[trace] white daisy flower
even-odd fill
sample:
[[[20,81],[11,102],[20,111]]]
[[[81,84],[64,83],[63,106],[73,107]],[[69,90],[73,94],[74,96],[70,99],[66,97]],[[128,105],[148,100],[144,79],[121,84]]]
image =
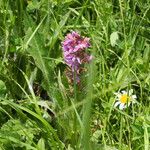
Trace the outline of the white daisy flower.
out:
[[[137,96],[135,95],[133,95],[133,89],[129,90],[129,92],[125,91],[123,91],[117,93],[113,93],[115,94],[117,98],[116,99],[116,103],[115,101],[114,107],[120,106],[119,107],[119,109],[122,110],[127,107],[129,107],[131,103],[136,103],[136,100]]]

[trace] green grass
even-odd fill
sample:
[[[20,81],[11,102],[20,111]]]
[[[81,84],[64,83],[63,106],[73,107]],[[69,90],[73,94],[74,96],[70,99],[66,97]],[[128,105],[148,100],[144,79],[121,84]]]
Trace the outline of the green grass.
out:
[[[150,150],[150,101],[150,41],[149,37],[150,27],[150,0],[144,0],[62,0],[17,0],[13,1],[9,0],[0,0],[0,150],[20,150],[24,149],[43,150],[55,150],[59,149],[74,150]],[[65,71],[66,66],[63,59],[61,44],[66,34],[73,30],[77,31],[82,35],[90,38],[91,46],[88,51],[92,54],[94,58],[92,62],[87,65],[88,70],[82,77],[80,86],[76,85],[75,83],[71,85],[66,78]],[[113,107],[116,99],[115,92],[132,89],[137,96],[137,104],[130,105],[129,108],[122,110]]]

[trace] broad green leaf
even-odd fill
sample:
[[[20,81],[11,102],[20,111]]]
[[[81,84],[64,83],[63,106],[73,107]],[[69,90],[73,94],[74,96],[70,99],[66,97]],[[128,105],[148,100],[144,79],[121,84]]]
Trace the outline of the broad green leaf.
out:
[[[42,138],[38,141],[37,148],[39,150],[45,150],[45,142],[43,138]]]
[[[0,82],[0,97],[3,97],[6,92],[6,88],[5,84],[1,79]]]
[[[118,32],[113,32],[110,36],[110,42],[112,47],[115,47],[113,46],[117,45],[117,40],[119,39]]]

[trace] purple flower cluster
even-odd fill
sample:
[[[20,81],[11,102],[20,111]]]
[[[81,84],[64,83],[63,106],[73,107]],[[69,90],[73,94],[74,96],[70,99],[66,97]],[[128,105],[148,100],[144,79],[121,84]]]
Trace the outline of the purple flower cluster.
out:
[[[84,37],[83,37],[76,32],[74,31],[70,32],[72,33],[67,34],[67,37],[66,35],[64,42],[63,40],[62,44],[64,59],[66,63],[70,68],[72,73],[68,73],[73,77],[73,73],[74,75],[76,72],[77,82],[79,82],[79,77],[78,77],[82,68],[82,64],[88,63],[92,60],[92,56],[87,54],[85,51],[86,48],[90,47],[90,43],[89,40],[91,39]]]

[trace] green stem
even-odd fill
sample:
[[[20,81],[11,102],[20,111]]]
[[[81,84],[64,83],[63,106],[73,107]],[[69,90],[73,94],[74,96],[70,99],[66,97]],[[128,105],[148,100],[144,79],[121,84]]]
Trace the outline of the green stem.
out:
[[[124,116],[120,115],[121,116],[120,125],[120,131],[119,144],[119,150],[122,150],[122,135],[123,133],[122,134],[123,130],[123,126],[122,128],[123,124],[123,118],[122,117]]]

